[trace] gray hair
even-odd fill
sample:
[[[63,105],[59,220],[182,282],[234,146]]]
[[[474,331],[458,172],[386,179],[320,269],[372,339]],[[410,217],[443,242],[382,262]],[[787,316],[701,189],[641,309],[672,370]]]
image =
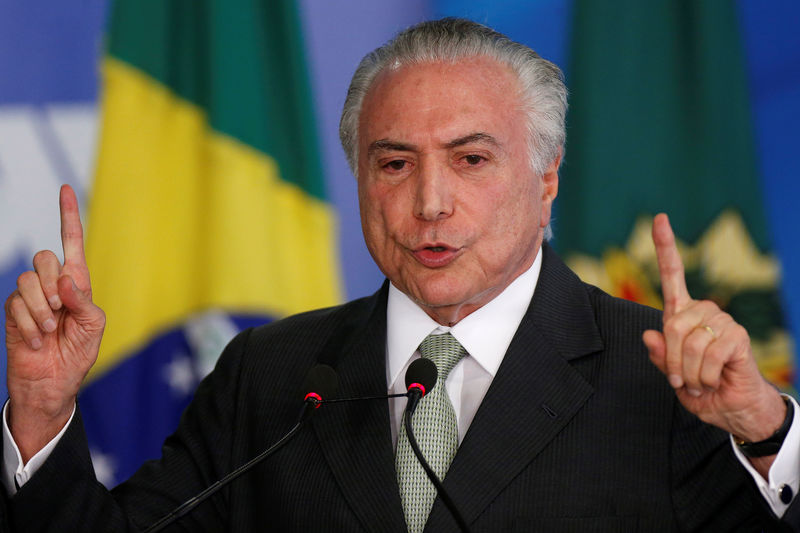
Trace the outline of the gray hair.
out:
[[[358,153],[358,122],[364,98],[378,75],[386,68],[404,64],[431,62],[454,62],[467,57],[486,56],[510,67],[517,77],[521,86],[524,109],[528,116],[530,166],[540,177],[563,150],[565,141],[565,118],[567,106],[567,92],[560,69],[554,64],[542,58],[529,47],[511,40],[504,35],[485,26],[466,19],[445,18],[415,25],[398,34],[394,39],[365,56],[354,73],[343,108],[339,129],[340,139],[352,172],[357,176]]]

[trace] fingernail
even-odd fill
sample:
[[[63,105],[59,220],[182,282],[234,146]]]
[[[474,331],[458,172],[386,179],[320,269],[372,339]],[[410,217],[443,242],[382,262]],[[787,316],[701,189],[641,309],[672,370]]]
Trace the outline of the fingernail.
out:
[[[670,374],[668,378],[670,384],[673,388],[677,389],[683,386],[683,380],[681,376],[676,374]]]
[[[49,333],[55,331],[56,327],[56,322],[52,319],[47,319],[43,324],[44,329]]]
[[[687,388],[687,393],[694,397],[698,397],[702,395],[702,391],[692,388]]]
[[[50,305],[53,310],[57,310],[60,309],[61,305],[61,301],[59,296],[57,295],[53,295],[49,300]]]
[[[42,347],[42,343],[41,339],[37,337],[38,338],[33,338],[31,341],[31,345],[34,350],[38,350]]]

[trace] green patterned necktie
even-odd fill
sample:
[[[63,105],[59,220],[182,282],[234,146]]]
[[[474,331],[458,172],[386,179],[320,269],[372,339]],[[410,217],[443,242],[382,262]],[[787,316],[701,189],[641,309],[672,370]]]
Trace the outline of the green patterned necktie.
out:
[[[433,389],[421,399],[412,419],[412,425],[415,437],[423,455],[440,480],[443,480],[458,447],[458,430],[456,416],[445,387],[445,382],[451,370],[466,355],[466,351],[449,332],[441,335],[428,335],[419,346],[419,350],[423,357],[433,361],[438,371],[438,379]],[[396,467],[402,502],[409,533],[422,533],[437,493],[436,489],[423,470],[412,450],[404,427],[401,423],[398,439],[396,458]]]

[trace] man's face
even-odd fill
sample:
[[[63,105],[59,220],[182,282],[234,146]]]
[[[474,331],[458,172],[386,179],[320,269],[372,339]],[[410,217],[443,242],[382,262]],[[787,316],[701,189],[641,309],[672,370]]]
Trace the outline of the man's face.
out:
[[[359,122],[358,186],[362,226],[367,246],[383,274],[441,324],[453,324],[495,297],[534,262],[557,190],[557,161],[553,162],[543,176],[536,176],[530,166],[527,129],[516,78],[510,69],[489,58],[475,57],[452,63],[427,63],[390,69],[380,74],[365,98]]]

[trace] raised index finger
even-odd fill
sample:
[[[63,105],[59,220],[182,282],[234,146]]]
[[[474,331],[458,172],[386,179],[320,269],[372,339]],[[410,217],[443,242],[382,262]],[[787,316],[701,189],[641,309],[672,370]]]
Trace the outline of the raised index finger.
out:
[[[685,281],[684,267],[675,242],[675,238],[666,214],[662,213],[654,217],[652,235],[655,246],[662,287],[662,291],[664,302],[664,314],[666,320],[683,309],[691,300]]]
[[[68,185],[62,185],[60,192],[61,237],[64,256],[64,266],[69,269],[80,289],[87,290],[80,285],[85,274],[85,280],[88,284],[88,270],[85,257],[83,238],[83,232],[76,195],[73,189]]]

